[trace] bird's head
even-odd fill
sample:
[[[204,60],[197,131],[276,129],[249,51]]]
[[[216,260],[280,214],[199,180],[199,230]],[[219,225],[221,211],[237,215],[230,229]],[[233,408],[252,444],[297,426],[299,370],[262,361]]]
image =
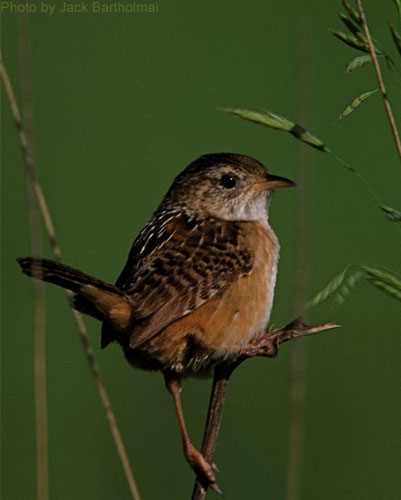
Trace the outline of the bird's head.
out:
[[[229,153],[220,153],[216,154],[206,154],[194,161],[176,177],[170,189],[167,194],[164,202],[178,206],[192,214],[200,216],[211,216],[226,220],[266,220],[273,190],[277,188],[295,186],[293,182],[288,179],[270,174],[262,164],[249,156]]]

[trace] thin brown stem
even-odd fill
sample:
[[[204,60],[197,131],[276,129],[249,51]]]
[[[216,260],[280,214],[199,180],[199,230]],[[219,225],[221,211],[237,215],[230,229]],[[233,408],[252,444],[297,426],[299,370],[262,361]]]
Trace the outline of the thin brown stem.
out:
[[[36,488],[38,500],[48,500],[49,496],[48,458],[48,413],[47,390],[47,365],[46,354],[47,336],[46,327],[47,323],[45,290],[43,282],[37,281],[33,285],[34,323],[34,350],[33,355],[34,377],[35,425],[36,445]],[[26,15],[18,16],[20,59],[21,105],[25,123],[25,131],[27,138],[24,154],[26,161],[26,170],[30,240],[31,252],[35,257],[40,257],[42,253],[42,237],[39,208],[34,191],[34,176],[33,161],[29,161],[34,155],[33,112],[33,105],[31,83],[30,51],[28,34],[28,19]],[[37,269],[33,273],[40,278],[41,271]]]
[[[291,354],[290,368],[289,409],[288,444],[286,487],[286,491],[285,496],[286,500],[297,500],[301,497],[302,477],[302,457],[304,446],[304,433],[306,382],[306,371],[307,355],[305,343],[298,343],[293,346]]]
[[[231,374],[235,366],[224,368],[216,368],[214,376],[213,383],[207,416],[202,446],[202,453],[208,462],[212,463],[222,416],[222,412],[229,380]],[[208,486],[204,484],[197,478],[195,482],[192,494],[192,500],[202,500],[206,498]]]
[[[28,141],[23,126],[21,116],[12,85],[0,53],[0,63],[1,77],[16,127],[18,131],[26,168],[29,172],[39,208],[52,249],[56,260],[60,260],[62,255],[60,247],[58,243],[54,226],[50,212],[44,194],[37,176],[35,165],[32,157],[30,154]],[[131,496],[133,500],[140,500],[140,496],[132,470],[124,443],[105,387],[103,382],[88,339],[86,326],[82,317],[77,311],[72,310],[90,369],[92,373],[115,444],[126,478]],[[67,291],[67,295],[70,302],[71,294]]]
[[[304,446],[305,409],[307,352],[307,345],[304,341],[291,345],[289,373],[289,414],[287,460],[285,495],[285,500],[297,500],[301,499],[302,475],[302,457]],[[311,166],[313,159],[310,148],[304,148],[302,144],[298,142],[297,161],[297,177],[299,186],[297,190],[297,203],[295,233],[295,246],[296,250],[294,276],[294,314],[299,314],[307,300],[310,269],[310,212],[312,196],[312,180],[313,170]],[[305,53],[311,54],[315,45],[310,37],[304,37],[303,32],[311,33],[309,17],[302,16],[298,25],[297,64],[297,103],[299,120],[300,124],[311,118],[312,109],[314,79],[312,74],[313,66],[304,64]]]
[[[141,500],[140,494],[136,482],[125,446],[118,425],[109,397],[103,382],[101,376],[98,366],[94,357],[93,351],[88,339],[86,326],[83,319],[82,315],[74,309],[72,309],[73,314],[78,328],[89,366],[94,378],[96,385],[103,407],[114,441],[128,485],[131,496],[134,500]],[[71,293],[67,292],[71,298]]]
[[[384,105],[389,121],[392,134],[394,138],[395,144],[398,154],[401,160],[401,143],[398,131],[393,114],[391,106],[386,89],[379,64],[374,45],[367,22],[366,17],[361,0],[357,0],[357,4],[364,32],[369,46],[369,50],[371,55],[377,78]]]
[[[47,399],[47,381],[46,358],[46,299],[43,286],[39,287],[36,283],[33,285],[34,295],[34,374],[35,396],[35,418],[36,440],[36,476],[37,496],[38,500],[47,500],[49,496],[48,491],[48,422]]]
[[[305,325],[301,318],[297,318],[283,328],[272,330],[266,330],[261,336],[257,338],[239,354],[237,359],[232,364],[216,368],[205,428],[202,448],[202,452],[207,460],[212,463],[222,416],[222,412],[230,376],[237,366],[248,358],[259,356],[266,357],[273,357],[277,354],[279,345],[293,339],[315,334],[337,328],[340,326],[334,323],[328,323],[312,326]],[[205,500],[207,493],[207,485],[203,484],[196,478],[193,490],[191,500]]]

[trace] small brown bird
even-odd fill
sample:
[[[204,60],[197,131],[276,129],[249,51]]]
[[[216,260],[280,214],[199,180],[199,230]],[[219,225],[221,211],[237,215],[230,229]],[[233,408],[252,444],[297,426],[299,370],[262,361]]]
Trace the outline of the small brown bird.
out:
[[[102,321],[101,347],[105,347],[115,340],[120,344],[129,363],[144,370],[160,370],[164,374],[166,385],[174,400],[186,459],[205,483],[217,489],[216,479],[212,467],[190,441],[184,420],[181,399],[181,377],[186,376],[204,376],[217,366],[232,359],[263,331],[270,317],[276,278],[279,249],[278,239],[268,223],[268,211],[274,188],[294,186],[291,180],[269,174],[261,163],[245,155],[222,153],[202,155],[177,176],[162,202],[133,244],[126,265],[114,286],[53,260],[26,258],[17,259],[24,273],[61,286],[74,292],[74,308]]]

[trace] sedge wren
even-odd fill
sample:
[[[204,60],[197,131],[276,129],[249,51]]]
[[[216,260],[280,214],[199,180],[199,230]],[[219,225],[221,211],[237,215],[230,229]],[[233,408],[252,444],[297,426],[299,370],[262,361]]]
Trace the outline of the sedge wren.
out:
[[[119,343],[129,364],[147,370],[160,370],[164,375],[166,385],[174,400],[186,459],[205,484],[218,489],[212,466],[192,444],[186,429],[181,402],[181,378],[187,376],[204,376],[217,366],[235,359],[242,350],[263,331],[270,316],[276,279],[279,243],[268,221],[268,211],[274,189],[295,185],[289,179],[272,175],[256,159],[240,154],[221,153],[202,155],[178,175],[159,206],[134,242],[125,265],[114,286],[56,261],[28,257],[17,259],[24,273],[58,285],[74,292],[74,308],[102,321],[101,346],[105,347],[115,340]]]

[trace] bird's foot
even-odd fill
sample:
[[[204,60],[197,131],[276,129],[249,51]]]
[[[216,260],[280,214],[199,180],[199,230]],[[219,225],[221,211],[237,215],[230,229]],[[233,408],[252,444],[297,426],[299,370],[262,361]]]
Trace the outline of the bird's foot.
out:
[[[213,470],[218,471],[216,464],[208,462],[204,456],[190,443],[186,445],[184,450],[185,456],[192,469],[193,469],[201,483],[217,492],[217,493],[222,494],[222,493],[218,486],[216,481],[216,477]]]
[[[264,332],[262,335],[256,338],[248,344],[242,346],[240,352],[243,356],[250,357],[258,356],[273,357],[277,356],[277,346],[275,342],[266,335]]]

